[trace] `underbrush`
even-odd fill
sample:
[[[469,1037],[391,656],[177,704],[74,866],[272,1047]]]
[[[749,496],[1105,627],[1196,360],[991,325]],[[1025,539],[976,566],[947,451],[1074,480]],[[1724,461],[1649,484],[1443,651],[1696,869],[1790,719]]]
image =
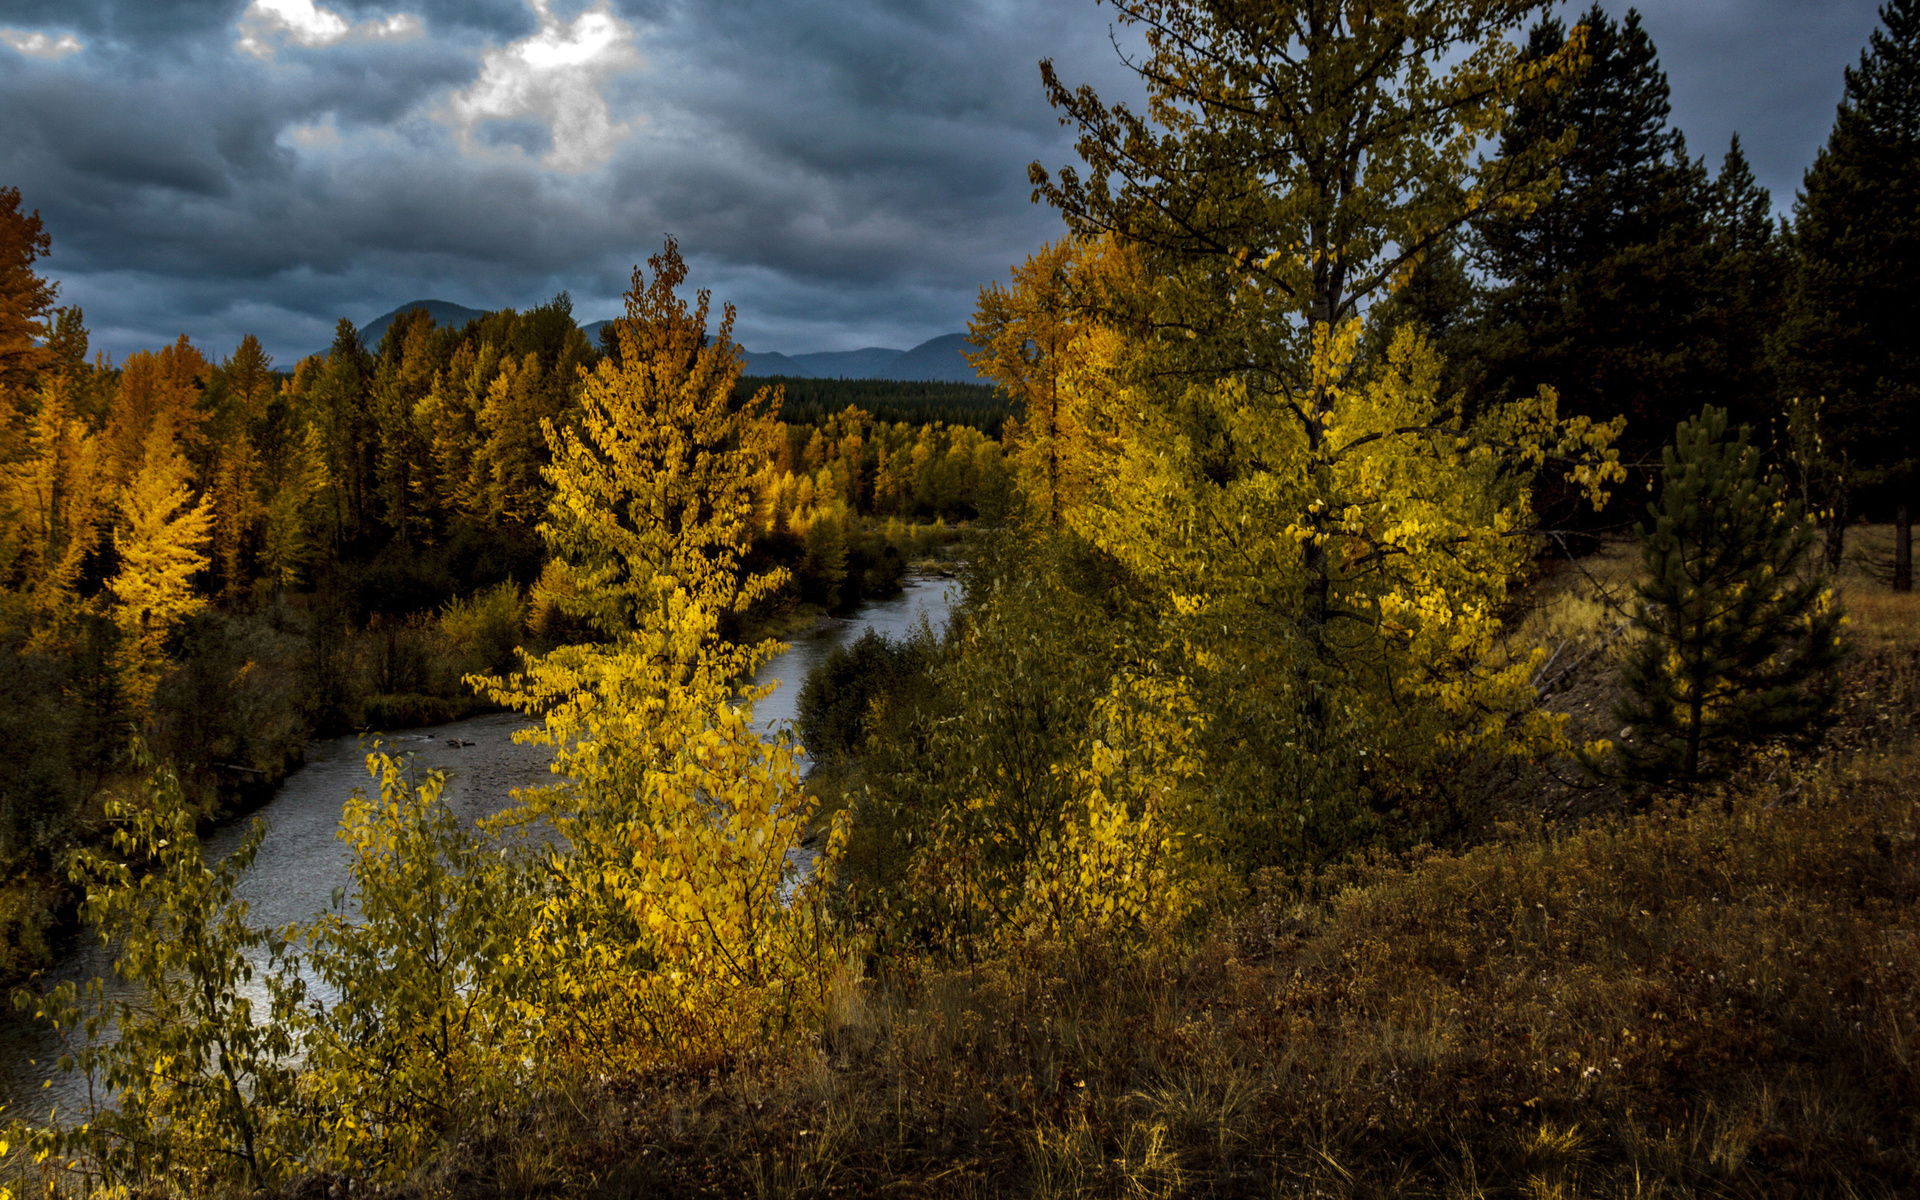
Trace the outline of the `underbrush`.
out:
[[[1719,801],[1591,822],[1571,831],[1507,827],[1498,841],[1458,854],[1422,852],[1302,877],[1270,877],[1194,942],[1178,946],[1029,945],[988,966],[897,970],[878,980],[840,980],[827,1025],[807,1052],[580,1083],[479,1121],[416,1174],[407,1195],[1499,1196],[1903,1196],[1920,1187],[1920,920],[1920,758],[1910,743],[1895,752],[1831,760],[1799,778]]]

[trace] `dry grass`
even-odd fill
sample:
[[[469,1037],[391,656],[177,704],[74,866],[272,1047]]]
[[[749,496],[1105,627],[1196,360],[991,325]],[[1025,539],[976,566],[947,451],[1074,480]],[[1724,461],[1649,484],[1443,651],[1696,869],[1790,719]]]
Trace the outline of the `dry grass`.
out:
[[[1183,949],[1029,947],[1001,964],[843,983],[814,1051],[590,1085],[482,1124],[419,1175],[411,1194],[466,1196],[971,1196],[1892,1197],[1920,1191],[1920,757],[1911,748],[1828,763],[1795,781],[1718,803],[1597,822],[1567,833],[1518,828],[1473,851],[1357,865],[1312,878],[1271,880],[1256,900]]]

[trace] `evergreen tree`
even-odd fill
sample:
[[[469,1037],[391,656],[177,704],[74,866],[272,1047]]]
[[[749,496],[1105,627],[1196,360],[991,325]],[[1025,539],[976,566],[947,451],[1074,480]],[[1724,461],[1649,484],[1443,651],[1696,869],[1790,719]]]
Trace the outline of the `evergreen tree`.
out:
[[[1707,303],[1701,347],[1711,378],[1719,380],[1718,395],[1732,421],[1762,428],[1777,415],[1774,380],[1765,343],[1782,318],[1782,292],[1787,266],[1784,238],[1773,215],[1771,194],[1756,182],[1736,133],[1707,198],[1708,272],[1702,279]]]
[[[373,364],[354,325],[343,317],[337,324],[335,339],[309,391],[310,421],[320,433],[327,478],[334,492],[330,525],[336,547],[344,547],[358,540],[370,523],[375,481],[377,438],[368,395]]]
[[[444,358],[438,351],[434,322],[426,310],[416,309],[393,320],[382,340],[370,392],[370,415],[376,446],[374,461],[378,508],[387,532],[398,545],[408,547],[424,533],[421,496],[429,445],[416,422],[416,408],[432,388],[435,367]]]
[[[1481,340],[1484,374],[1476,389],[1493,399],[1530,394],[1543,385],[1557,389],[1566,411],[1601,419],[1624,414],[1630,419],[1622,450],[1630,457],[1651,457],[1661,432],[1708,401],[1749,411],[1758,399],[1741,394],[1753,381],[1728,379],[1721,370],[1724,319],[1709,283],[1714,271],[1714,239],[1708,234],[1715,191],[1701,165],[1689,158],[1681,132],[1668,126],[1669,87],[1654,44],[1633,9],[1617,23],[1595,4],[1581,19],[1588,64],[1566,88],[1523,96],[1502,138],[1505,154],[1572,136],[1571,147],[1559,161],[1561,187],[1540,208],[1493,210],[1477,223],[1479,264],[1498,284],[1490,293]],[[1534,28],[1525,54],[1536,61],[1558,52],[1568,35],[1560,20],[1549,18]],[[1745,164],[1741,159],[1726,182],[1733,188]]]
[[[1821,729],[1836,696],[1830,669],[1838,662],[1840,614],[1824,581],[1805,572],[1815,533],[1800,504],[1788,500],[1784,479],[1763,476],[1760,456],[1744,426],[1728,441],[1726,412],[1708,406],[1698,418],[1681,423],[1663,457],[1661,493],[1648,510],[1653,524],[1638,527],[1647,579],[1638,586],[1637,623],[1643,636],[1623,668],[1629,695],[1614,711],[1632,727],[1618,759],[1628,777],[1649,782],[1697,782],[1726,775],[1747,747],[1776,738],[1804,739]]]
[[[1785,319],[1773,347],[1782,388],[1791,398],[1820,399],[1824,453],[1835,461],[1846,482],[1842,493],[1825,499],[1829,559],[1837,563],[1850,510],[1857,504],[1892,512],[1899,529],[1899,559],[1909,565],[1897,586],[1911,589],[1911,494],[1920,469],[1920,306],[1920,0],[1890,0],[1858,66],[1847,70],[1845,92],[1829,141],[1808,171],[1796,207],[1791,239],[1794,258]]]

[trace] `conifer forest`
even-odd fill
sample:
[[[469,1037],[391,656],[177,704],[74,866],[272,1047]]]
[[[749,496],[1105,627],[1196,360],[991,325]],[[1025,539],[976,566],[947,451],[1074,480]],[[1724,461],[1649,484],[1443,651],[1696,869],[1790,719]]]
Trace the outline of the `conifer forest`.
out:
[[[324,353],[276,363],[257,339],[103,355],[43,262],[63,236],[21,188],[0,187],[0,967],[10,1024],[54,1031],[86,1105],[0,1108],[0,1198],[167,1197],[1888,1197],[1920,1195],[1920,623],[1910,548],[1920,455],[1920,0],[1887,0],[1799,193],[1777,205],[1733,142],[1694,148],[1671,121],[1668,77],[1641,18],[1532,0],[1106,0],[1086,14],[1124,31],[1144,103],[1121,102],[1041,61],[1037,85],[1077,140],[1077,161],[1029,169],[1059,234],[979,292],[968,335],[981,385],[749,377],[727,298],[690,285],[689,246],[663,235],[641,250],[620,315],[589,337],[567,296],[453,325],[405,312],[372,343],[344,319]],[[307,922],[261,924],[241,893],[267,825],[214,854],[202,839],[249,819],[321,738],[359,735],[366,785],[337,797],[346,886]],[[485,713],[516,713],[552,775],[477,823],[389,736]],[[949,619],[833,649],[800,684],[792,727],[765,733],[755,672],[819,623],[932,574],[954,578]],[[115,987],[58,969],[79,946],[104,946]]]

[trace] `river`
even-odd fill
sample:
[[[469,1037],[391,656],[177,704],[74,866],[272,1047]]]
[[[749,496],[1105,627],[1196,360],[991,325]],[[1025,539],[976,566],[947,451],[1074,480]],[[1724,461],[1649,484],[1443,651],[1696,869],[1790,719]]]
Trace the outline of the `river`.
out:
[[[335,836],[342,803],[354,788],[372,786],[365,764],[366,739],[350,736],[312,742],[303,765],[288,777],[261,809],[208,831],[202,840],[210,858],[226,854],[242,841],[256,816],[269,825],[252,869],[237,890],[255,927],[305,922],[328,907],[333,890],[347,883],[346,852]],[[551,780],[545,748],[515,744],[513,734],[529,723],[519,714],[501,713],[391,735],[384,739],[392,753],[410,755],[421,768],[447,772],[446,800],[456,813],[476,821],[511,805],[511,790]],[[850,617],[829,620],[790,641],[788,649],[764,665],[753,682],[778,686],[756,709],[755,718],[768,733],[792,725],[801,681],[830,651],[871,629],[898,639],[925,621],[937,630],[944,624],[958,585],[941,577],[915,577],[894,597],[861,605]],[[51,1104],[68,1113],[85,1100],[82,1083],[56,1070],[62,1047],[48,1031],[0,1005],[0,1124],[10,1117],[45,1117]],[[102,947],[87,934],[48,974],[50,980],[105,978],[112,994],[124,994]]]

